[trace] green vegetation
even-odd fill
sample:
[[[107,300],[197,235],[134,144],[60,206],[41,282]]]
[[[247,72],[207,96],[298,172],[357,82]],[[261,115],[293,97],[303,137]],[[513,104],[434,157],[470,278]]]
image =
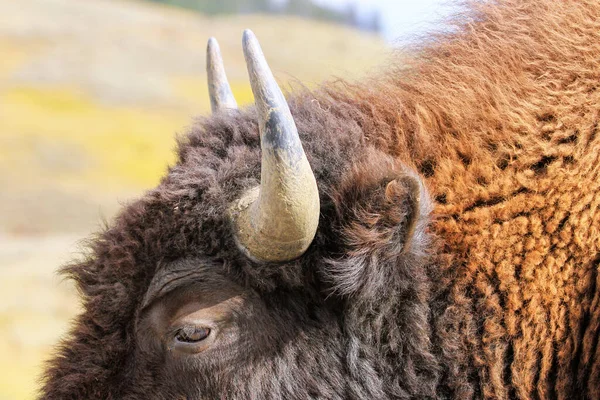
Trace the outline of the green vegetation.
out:
[[[357,27],[361,29],[376,32],[380,31],[380,23],[379,14],[374,12],[371,17],[364,20],[359,19],[354,6],[350,5],[343,11],[333,9],[321,6],[314,3],[310,0],[289,0],[282,2],[274,2],[271,0],[222,0],[218,1],[210,0],[149,0],[149,1],[177,6],[197,11],[207,15],[241,14],[256,13],[267,13],[299,16],[312,19],[332,22]]]
[[[270,12],[273,8],[272,2],[268,0],[221,0],[217,1],[211,0],[149,0],[155,2],[168,4],[182,7],[198,11],[208,15],[227,14],[236,14],[252,12]]]

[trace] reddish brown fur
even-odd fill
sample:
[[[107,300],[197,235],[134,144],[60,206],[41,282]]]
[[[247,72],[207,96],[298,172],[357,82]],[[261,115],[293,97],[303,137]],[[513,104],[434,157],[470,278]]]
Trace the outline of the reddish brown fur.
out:
[[[475,13],[457,21],[458,33],[438,36],[403,59],[402,69],[390,77],[341,90],[337,87],[326,90],[334,101],[351,103],[366,115],[361,125],[370,142],[420,169],[436,201],[434,231],[445,240],[448,258],[446,278],[454,304],[438,322],[438,328],[448,332],[448,340],[464,349],[468,356],[458,362],[465,368],[474,365],[483,383],[479,389],[485,398],[569,398],[575,393],[595,399],[600,398],[600,346],[599,233],[600,225],[600,138],[597,133],[600,116],[600,4],[595,1],[503,1],[469,5]]]
[[[325,376],[332,387],[314,381],[312,390],[334,399],[334,392],[345,398],[600,398],[600,210],[600,90],[600,5],[595,1],[501,0],[470,3],[468,15],[456,19],[456,32],[432,37],[429,42],[400,57],[401,65],[361,84],[331,83],[312,93],[302,91],[290,97],[290,104],[322,195],[322,215],[318,235],[305,257],[276,267],[249,262],[234,246],[225,209],[245,189],[257,183],[259,171],[258,141],[254,110],[203,120],[180,145],[180,160],[158,188],[127,208],[111,227],[94,242],[91,258],[69,268],[84,294],[85,311],[49,369],[43,395],[49,398],[138,398],[148,393],[176,394],[175,388],[160,385],[160,364],[144,364],[130,354],[136,343],[134,328],[139,306],[153,276],[170,260],[200,255],[220,262],[224,274],[260,293],[266,303],[282,289],[296,291],[300,304],[316,304],[315,309],[344,314],[345,331],[332,327],[312,330],[311,342],[298,347],[329,363],[308,371]],[[420,190],[422,208],[415,212],[410,183],[420,181],[411,170],[419,171],[434,202],[433,221],[429,226],[427,189]],[[293,372],[269,369],[281,382],[304,370],[298,364]],[[238,393],[247,393],[245,383],[237,381]],[[362,274],[358,280],[349,279],[358,266]],[[344,363],[344,378],[332,373]],[[328,339],[330,352],[317,353]]]

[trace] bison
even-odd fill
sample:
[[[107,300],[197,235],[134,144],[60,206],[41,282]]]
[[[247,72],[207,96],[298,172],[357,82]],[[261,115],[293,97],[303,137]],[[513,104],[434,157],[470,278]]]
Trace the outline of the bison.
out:
[[[600,3],[596,0],[474,0],[443,32],[431,36],[363,82],[332,81],[312,90],[301,87],[285,98],[276,83],[254,35],[246,30],[242,41],[256,105],[239,111],[226,80],[216,41],[208,42],[208,70],[213,114],[198,121],[178,143],[178,160],[158,186],[124,208],[109,227],[90,241],[88,256],[64,268],[81,290],[83,311],[47,366],[40,397],[57,399],[600,399],[600,134]]]

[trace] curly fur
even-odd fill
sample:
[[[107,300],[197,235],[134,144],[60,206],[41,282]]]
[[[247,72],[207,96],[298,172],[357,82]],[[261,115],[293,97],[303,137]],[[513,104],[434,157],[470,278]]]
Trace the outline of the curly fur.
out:
[[[81,289],[84,310],[48,365],[41,397],[50,399],[203,398],[445,398],[600,399],[600,208],[600,90],[600,5],[594,0],[492,0],[469,3],[468,12],[452,21],[457,25],[401,57],[402,63],[363,83],[331,82],[314,91],[298,90],[288,100],[320,188],[322,209],[319,231],[309,251],[298,260],[278,265],[254,263],[237,250],[225,209],[245,190],[258,184],[260,171],[258,132],[254,109],[202,118],[180,142],[178,161],[158,187],[125,208],[111,226],[92,241],[89,257],[64,269]],[[172,262],[200,259],[213,266],[210,271],[246,288],[256,307],[253,315],[264,324],[263,332],[252,336],[226,363],[213,360],[183,367],[169,364],[159,353],[140,350],[136,316],[153,277]]]

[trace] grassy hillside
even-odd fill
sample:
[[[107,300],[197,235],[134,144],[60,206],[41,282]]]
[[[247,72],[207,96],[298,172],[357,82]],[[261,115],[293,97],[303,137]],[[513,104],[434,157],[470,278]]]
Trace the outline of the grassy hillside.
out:
[[[232,86],[239,103],[246,104],[252,101],[241,48],[241,31],[248,27],[254,30],[277,77],[283,83],[299,80],[310,86],[332,76],[357,77],[381,63],[388,51],[378,38],[344,28],[300,19],[257,16],[210,18],[173,8],[141,2],[121,0],[0,0],[0,183],[4,189],[0,193],[0,360],[0,400],[33,398],[41,363],[78,309],[77,300],[72,286],[55,275],[56,269],[77,251],[77,240],[98,229],[103,218],[110,219],[120,204],[155,185],[173,158],[174,133],[184,131],[194,115],[209,112],[205,71],[205,45],[209,36],[216,36],[220,42]]]

